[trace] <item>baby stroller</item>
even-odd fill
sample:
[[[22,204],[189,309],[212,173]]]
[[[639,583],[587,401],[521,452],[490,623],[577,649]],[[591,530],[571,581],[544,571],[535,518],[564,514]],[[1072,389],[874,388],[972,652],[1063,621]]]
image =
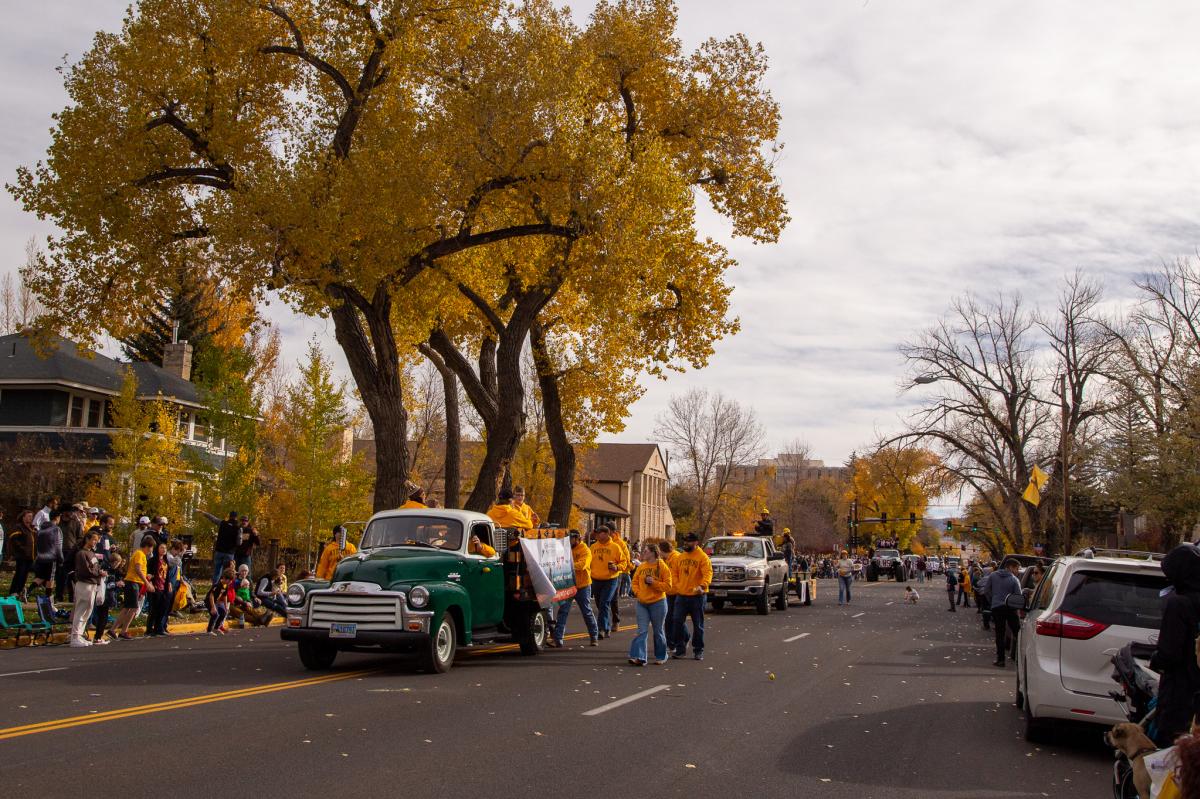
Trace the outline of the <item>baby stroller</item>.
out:
[[[1110,657],[1113,667],[1112,679],[1121,687],[1120,691],[1110,691],[1109,695],[1119,704],[1129,721],[1141,725],[1151,739],[1155,737],[1155,712],[1157,700],[1158,675],[1148,668],[1148,662],[1155,651],[1155,646],[1131,641]],[[1112,786],[1114,799],[1138,799],[1138,793],[1134,784],[1132,767],[1126,754],[1117,750],[1115,757]]]

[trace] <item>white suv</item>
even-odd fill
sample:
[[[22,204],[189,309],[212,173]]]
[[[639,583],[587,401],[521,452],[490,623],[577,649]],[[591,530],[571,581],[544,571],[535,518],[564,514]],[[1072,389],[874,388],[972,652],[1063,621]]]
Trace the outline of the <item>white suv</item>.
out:
[[[1100,551],[1096,557],[1065,557],[1055,561],[1028,600],[1018,639],[1016,705],[1024,710],[1026,740],[1043,741],[1055,718],[1109,725],[1128,720],[1109,692],[1118,689],[1112,678],[1110,656],[1131,641],[1156,644],[1163,605],[1159,594],[1168,584],[1159,561],[1147,553],[1107,555]]]

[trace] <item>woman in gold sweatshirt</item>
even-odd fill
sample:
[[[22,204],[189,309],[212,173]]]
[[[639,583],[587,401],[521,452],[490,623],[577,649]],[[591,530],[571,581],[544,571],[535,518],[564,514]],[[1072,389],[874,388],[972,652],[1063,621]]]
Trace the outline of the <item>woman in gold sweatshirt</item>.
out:
[[[636,608],[638,631],[631,644],[629,659],[630,664],[643,667],[647,662],[647,636],[652,633],[654,642],[655,665],[663,665],[667,660],[668,654],[664,627],[667,605],[666,596],[672,585],[671,571],[665,561],[659,559],[657,547],[648,544],[642,551],[642,562],[634,573],[632,581],[632,591],[637,600]]]

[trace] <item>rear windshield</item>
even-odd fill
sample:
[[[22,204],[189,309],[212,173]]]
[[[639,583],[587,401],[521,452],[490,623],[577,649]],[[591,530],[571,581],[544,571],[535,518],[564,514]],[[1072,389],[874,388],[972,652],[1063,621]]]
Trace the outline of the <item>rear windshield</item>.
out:
[[[1159,629],[1162,607],[1159,592],[1169,584],[1162,574],[1140,574],[1080,571],[1072,576],[1062,603],[1060,610],[1100,623],[1151,629]]]

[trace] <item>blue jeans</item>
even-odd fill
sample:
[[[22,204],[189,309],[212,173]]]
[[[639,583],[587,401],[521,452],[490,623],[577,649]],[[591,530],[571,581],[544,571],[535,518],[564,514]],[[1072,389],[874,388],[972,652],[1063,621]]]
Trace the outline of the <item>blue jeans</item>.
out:
[[[215,552],[213,562],[213,575],[212,582],[215,584],[219,579],[226,566],[234,562],[234,555],[230,553]]]
[[[665,626],[665,631],[667,638],[668,649],[674,651],[679,647],[676,642],[674,624],[675,607],[677,603],[677,595],[672,594],[667,596],[667,618]],[[686,625],[683,629],[683,639],[680,645],[685,648],[690,638]]]
[[[647,636],[653,633],[655,659],[664,662],[667,658],[667,648],[664,627],[667,603],[665,598],[651,604],[635,603],[638,631],[631,644],[629,658],[642,661],[647,661]]]
[[[618,583],[618,579],[605,580],[593,579],[592,589],[598,612],[597,619],[599,631],[607,633],[612,630],[611,611],[611,603],[615,595]]]
[[[851,598],[851,585],[853,580],[852,576],[839,576],[839,591],[838,604],[849,603]]]
[[[692,623],[691,643],[694,654],[702,654],[705,646],[704,637],[704,609],[707,598],[703,593],[698,595],[678,595],[675,599],[675,603],[671,620],[672,628],[672,638],[674,643],[676,657],[684,654],[689,638],[685,623],[689,617]]]
[[[574,597],[560,603],[557,609],[558,614],[554,630],[554,640],[561,643],[563,640],[572,603],[577,603],[583,616],[586,627],[591,638],[595,639],[598,634],[598,625],[591,606],[592,586],[591,585],[578,589]]]

